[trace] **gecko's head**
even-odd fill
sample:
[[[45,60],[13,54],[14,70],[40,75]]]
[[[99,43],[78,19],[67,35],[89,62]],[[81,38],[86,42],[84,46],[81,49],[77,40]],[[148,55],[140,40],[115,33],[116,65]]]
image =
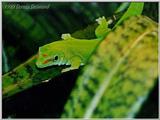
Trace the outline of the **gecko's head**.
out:
[[[39,48],[37,59],[36,64],[38,68],[43,68],[54,65],[59,65],[63,64],[61,63],[64,57],[64,53],[63,52],[58,50],[59,49],[54,48],[54,50],[52,47],[52,50],[49,48],[43,46]]]

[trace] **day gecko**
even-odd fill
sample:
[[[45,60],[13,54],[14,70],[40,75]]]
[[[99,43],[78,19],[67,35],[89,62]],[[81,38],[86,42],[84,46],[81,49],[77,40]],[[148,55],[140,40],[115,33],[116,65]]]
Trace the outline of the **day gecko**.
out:
[[[38,57],[36,63],[37,67],[39,68],[43,68],[54,65],[70,65],[70,67],[64,69],[60,72],[66,72],[75,69],[77,69],[82,65],[86,64],[87,61],[90,56],[96,47],[97,45],[105,36],[110,30],[108,27],[108,23],[105,18],[104,16],[97,19],[96,20],[98,23],[99,24],[95,31],[95,34],[97,38],[93,39],[78,39],[73,37],[69,34],[62,34],[61,39],[62,37],[62,40],[50,43],[43,46],[39,47]]]

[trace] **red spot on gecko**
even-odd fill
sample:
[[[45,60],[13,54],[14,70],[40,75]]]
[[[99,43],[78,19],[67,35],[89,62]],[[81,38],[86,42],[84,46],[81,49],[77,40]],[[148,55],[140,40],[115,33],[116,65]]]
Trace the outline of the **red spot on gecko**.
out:
[[[45,64],[49,62],[49,60],[46,60],[42,63]]]
[[[45,57],[48,55],[46,54],[41,55],[44,57]]]

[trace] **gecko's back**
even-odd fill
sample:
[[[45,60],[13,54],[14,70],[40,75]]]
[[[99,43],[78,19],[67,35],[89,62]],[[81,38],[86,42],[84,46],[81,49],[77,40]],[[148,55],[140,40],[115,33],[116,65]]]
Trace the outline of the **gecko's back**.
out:
[[[63,52],[64,53],[64,57],[67,59],[70,59],[75,56],[78,56],[82,58],[82,63],[86,63],[87,60],[96,47],[97,45],[100,41],[101,40],[66,40],[62,41],[58,41],[53,43],[52,45],[53,48],[51,49],[53,50],[56,48],[54,46],[56,46],[57,50],[60,52]]]

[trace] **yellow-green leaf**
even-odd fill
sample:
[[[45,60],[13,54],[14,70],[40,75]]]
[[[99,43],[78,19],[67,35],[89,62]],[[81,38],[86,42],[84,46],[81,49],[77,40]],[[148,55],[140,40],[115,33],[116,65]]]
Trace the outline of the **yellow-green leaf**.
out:
[[[66,104],[63,112],[62,117],[77,117],[92,118],[90,117],[99,118],[113,118],[117,117],[119,118],[130,117],[134,117],[139,110],[142,104],[146,99],[149,93],[154,86],[157,79],[158,73],[158,33],[157,24],[149,18],[144,16],[135,16],[137,17],[132,17],[124,22],[121,26],[119,26],[112,32],[108,34],[104,41],[102,41],[97,49],[94,54],[89,61],[88,65],[85,66],[82,72],[82,75],[77,79],[75,87],[72,92],[69,99]]]

